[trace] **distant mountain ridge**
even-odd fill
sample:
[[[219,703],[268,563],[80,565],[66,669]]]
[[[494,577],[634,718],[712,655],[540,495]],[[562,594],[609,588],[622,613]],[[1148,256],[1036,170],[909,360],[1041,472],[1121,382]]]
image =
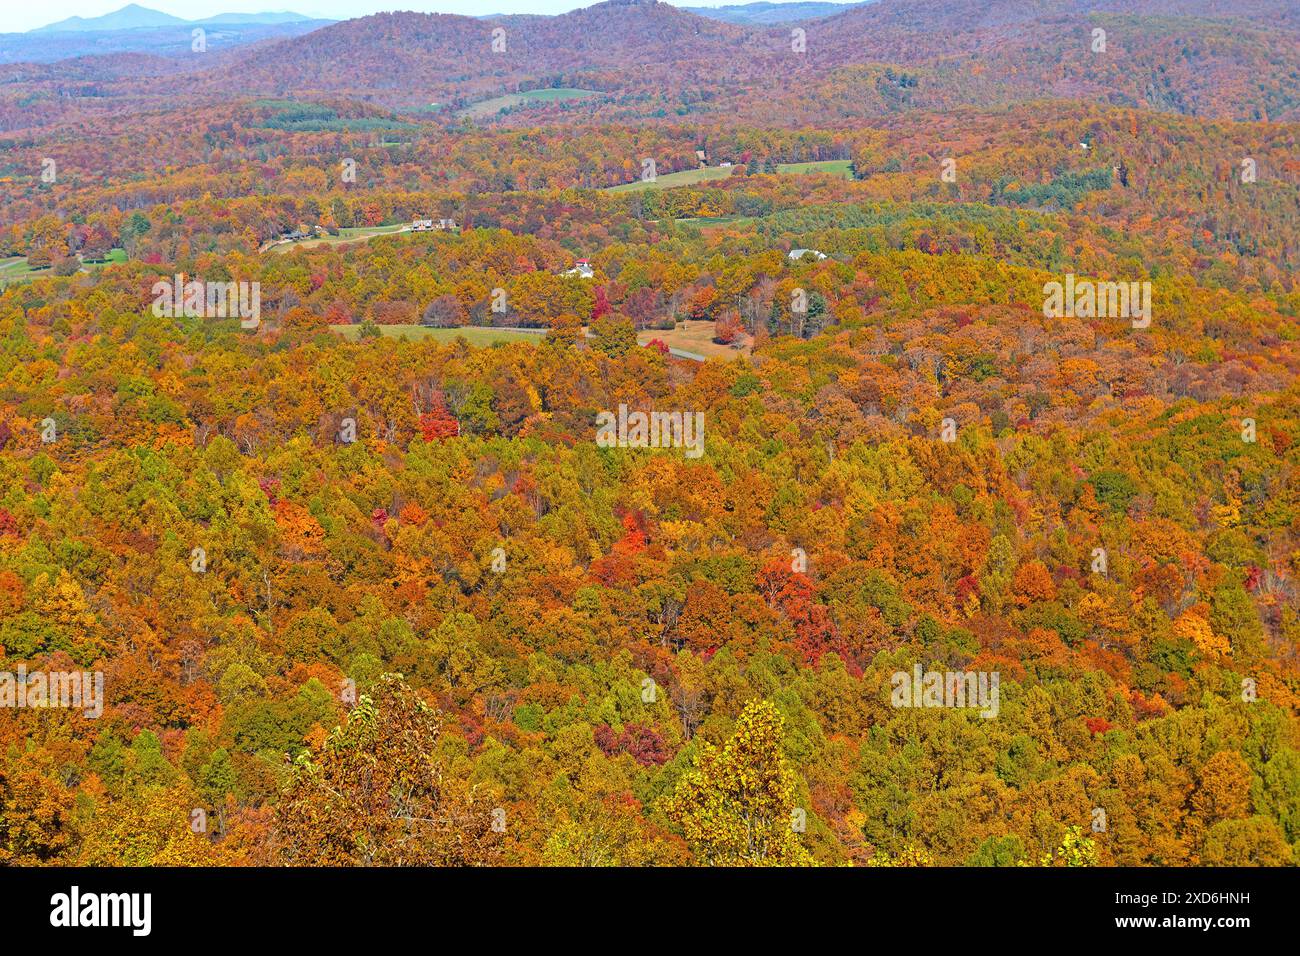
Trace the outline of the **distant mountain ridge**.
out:
[[[103,32],[212,24],[260,24],[265,25],[307,22],[313,19],[293,12],[229,13],[193,20],[188,20],[132,3],[102,16],[89,18],[75,16],[28,31],[30,33]]]
[[[393,102],[425,96],[443,103],[508,92],[518,84],[547,85],[562,75],[567,84],[653,97],[682,93],[698,99],[803,93],[836,71],[859,64],[908,65],[914,76],[870,79],[858,98],[886,111],[911,106],[943,107],[956,101],[1009,102],[1048,97],[1078,97],[1200,114],[1291,116],[1300,105],[1286,78],[1300,66],[1300,46],[1294,42],[1300,7],[1294,0],[1149,0],[1134,14],[1132,0],[886,0],[842,7],[831,17],[805,21],[807,56],[792,55],[789,27],[726,22],[653,0],[610,0],[556,16],[506,16],[489,20],[446,14],[386,13],[345,21],[281,43],[250,50],[195,82],[216,94],[245,90],[281,95],[304,91],[368,94]],[[1107,18],[1113,52],[1106,56],[1088,53],[1095,17]],[[503,28],[501,49],[492,49],[491,29]]]
[[[832,112],[842,118],[971,104],[1007,104],[1043,99],[1073,99],[1243,120],[1300,118],[1300,91],[1292,79],[1300,73],[1300,2],[1290,0],[1144,0],[1137,15],[1132,0],[886,0],[837,6],[833,16],[801,20],[800,49],[792,49],[791,24],[732,23],[654,0],[606,0],[559,16],[505,15],[488,19],[450,14],[384,13],[343,21],[209,28],[209,48],[226,52],[205,60],[188,52],[189,25],[170,26],[172,47],[140,43],[152,30],[0,36],[0,62],[49,62],[59,56],[24,57],[6,44],[15,39],[54,47],[56,39],[109,38],[120,45],[79,49],[64,56],[141,52],[173,57],[177,82],[124,78],[96,95],[231,97],[235,95],[360,97],[390,106],[440,104],[451,112],[477,101],[539,87],[592,89],[619,98],[618,110],[654,118],[714,111],[755,120],[779,102],[788,118]],[[26,71],[27,83],[45,77],[59,95],[62,70]],[[1092,52],[1093,30],[1104,24],[1109,52]],[[598,109],[590,103],[564,106],[570,116]]]
[[[293,12],[227,13],[190,21],[133,4],[101,17],[89,18],[74,17],[23,33],[0,33],[0,63],[50,63],[87,57],[114,57],[126,54],[145,54],[153,60],[181,59],[194,60],[192,31],[200,26],[206,32],[206,50],[214,52],[296,37],[336,22],[312,19]],[[106,66],[107,75],[120,76],[118,65]],[[191,62],[184,65],[186,70],[203,65]],[[123,63],[147,61],[127,59]]]
[[[725,63],[763,53],[764,38],[754,29],[700,17],[656,0],[610,0],[557,16],[511,15],[488,20],[455,14],[383,13],[337,23],[291,41],[291,46],[274,45],[251,51],[210,78],[214,86],[289,92],[298,87],[321,90],[357,88],[398,95],[417,88],[442,89],[461,84],[470,92],[537,76],[577,70],[622,72],[632,64],[643,76],[660,75],[677,82],[688,79],[703,85],[725,82]],[[501,48],[494,50],[492,30],[503,29]]]
[[[272,25],[307,22],[338,22],[324,18],[313,18],[289,11],[280,12],[246,13],[227,13],[187,22],[194,24],[241,24],[252,23],[266,25]]]
[[[704,6],[683,6],[678,8],[703,17],[731,23],[762,26],[829,17],[843,12],[851,7],[864,5],[877,0],[844,0],[840,2],[829,2],[825,0],[793,0],[777,3],[761,0],[757,2],[732,5]]]

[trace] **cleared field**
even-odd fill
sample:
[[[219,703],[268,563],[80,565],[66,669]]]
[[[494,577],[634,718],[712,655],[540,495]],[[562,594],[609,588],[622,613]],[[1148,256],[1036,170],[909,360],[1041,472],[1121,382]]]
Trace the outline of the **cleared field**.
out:
[[[734,168],[710,167],[700,168],[659,175],[653,182],[639,181],[609,187],[604,191],[613,192],[625,192],[649,189],[663,189],[694,184],[711,180],[728,178],[731,174]]]
[[[26,257],[15,257],[0,260],[0,287],[12,282],[22,281],[35,277],[54,275],[50,267],[33,271],[28,267]],[[120,248],[113,248],[103,261],[86,261],[82,263],[81,271],[91,271],[109,264],[121,263],[127,261],[125,251]]]
[[[472,346],[488,346],[498,342],[528,341],[537,343],[542,340],[545,330],[498,329],[477,327],[447,328],[433,328],[419,325],[401,324],[378,326],[381,336],[392,338],[408,338],[412,340],[432,339],[441,343],[451,343],[462,337]],[[660,339],[671,348],[691,355],[685,357],[719,358],[729,361],[750,353],[751,344],[747,339],[739,349],[713,343],[714,323],[709,321],[688,321],[673,330],[644,330],[637,334],[638,343],[644,346],[654,339]],[[350,341],[358,341],[361,325],[335,325],[330,328]]]
[[[328,236],[294,242],[278,242],[266,247],[265,251],[285,252],[300,248],[305,249],[367,240],[377,236],[401,233],[409,230],[409,224],[398,224],[385,226],[342,228],[338,236]]]
[[[697,183],[726,178],[732,174],[735,167],[710,167],[701,168],[660,175],[652,182],[633,182],[606,188],[607,192],[623,192],[647,189],[661,189],[692,185]],[[802,163],[778,164],[777,173],[784,175],[798,175],[814,173],[827,174],[852,179],[851,160],[834,160]]]
[[[26,257],[15,257],[0,261],[0,285],[14,281],[28,278],[39,273],[35,273],[27,267]],[[47,268],[38,272],[50,275],[51,270]]]
[[[543,104],[561,101],[576,100],[601,95],[598,91],[573,88],[548,88],[503,95],[471,104],[457,112],[458,117],[483,118],[493,116],[505,109],[536,104]]]
[[[255,123],[258,127],[297,132],[321,132],[336,131],[340,132],[414,130],[418,126],[389,117],[377,116],[348,117],[340,115],[334,108],[315,102],[275,99],[262,99],[251,104],[256,108],[268,111],[270,115]]]
[[[789,174],[796,175],[814,173],[822,173],[839,176],[846,178],[852,178],[851,160],[833,160],[826,161],[786,164],[778,164],[777,168],[778,174]]]
[[[127,256],[125,250],[121,248],[113,248],[108,253],[104,260],[83,260],[83,266],[92,267],[127,262]]]
[[[475,346],[485,346],[500,342],[523,341],[541,341],[542,330],[533,332],[510,329],[498,329],[475,327],[451,328],[436,328],[407,324],[403,325],[384,325],[378,327],[382,336],[393,338],[405,337],[412,340],[433,339],[442,343],[451,343],[462,337]],[[350,341],[358,341],[361,325],[337,325],[330,328]]]
[[[728,216],[704,217],[687,217],[674,220],[677,224],[691,225],[703,229],[756,222],[755,217],[730,215]]]
[[[753,344],[746,338],[739,349],[713,342],[714,322],[701,320],[699,321],[687,321],[680,326],[671,330],[645,330],[637,333],[638,344],[645,345],[655,339],[661,340],[672,349],[676,349],[706,358],[718,358],[730,361],[749,354]]]

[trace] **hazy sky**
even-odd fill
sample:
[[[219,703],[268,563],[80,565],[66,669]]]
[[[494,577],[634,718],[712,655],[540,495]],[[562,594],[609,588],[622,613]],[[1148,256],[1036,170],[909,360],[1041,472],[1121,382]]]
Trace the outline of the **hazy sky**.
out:
[[[594,0],[448,0],[300,0],[155,0],[135,0],[142,6],[191,20],[228,12],[263,12],[288,10],[308,16],[317,16],[332,19],[345,19],[382,11],[401,10],[479,15],[498,13],[526,13],[555,14],[590,5]],[[5,31],[21,32],[73,16],[94,17],[119,9],[130,0],[45,0],[37,4],[9,3],[3,21]],[[677,6],[720,6],[748,0],[672,0]]]

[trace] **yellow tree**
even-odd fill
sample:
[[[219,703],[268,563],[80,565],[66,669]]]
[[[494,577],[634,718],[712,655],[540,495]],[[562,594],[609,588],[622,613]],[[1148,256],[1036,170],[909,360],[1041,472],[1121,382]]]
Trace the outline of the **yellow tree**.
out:
[[[716,866],[813,866],[812,858],[800,842],[796,829],[804,813],[794,806],[795,779],[782,754],[783,721],[777,709],[767,701],[753,701],[740,713],[734,733],[721,749],[704,742],[695,767],[681,777],[674,793],[661,804],[669,821],[680,828],[699,863]]]
[[[186,783],[179,783],[170,787],[154,786],[143,788],[125,799],[96,808],[77,862],[84,866],[236,866],[242,861],[221,844],[213,842],[206,833],[206,818],[196,817],[196,808],[202,808],[203,801]],[[204,821],[202,828],[196,824],[199,818]]]
[[[448,768],[436,748],[441,716],[397,675],[383,674],[369,697],[363,694],[343,725],[334,729],[325,745],[311,757],[300,757],[284,798],[277,808],[277,830],[283,859],[291,865],[387,865],[391,866],[478,865],[494,863],[501,847],[494,828],[498,812]]]

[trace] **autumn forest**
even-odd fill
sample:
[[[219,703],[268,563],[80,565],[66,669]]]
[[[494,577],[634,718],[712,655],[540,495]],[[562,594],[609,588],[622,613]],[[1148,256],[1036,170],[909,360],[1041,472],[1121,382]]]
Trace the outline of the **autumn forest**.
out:
[[[381,13],[213,52],[115,52],[0,68],[0,861],[11,866],[423,866],[1282,867],[1300,863],[1300,13],[1295,2],[880,0],[817,19],[733,23],[648,0],[612,0],[556,17]]]

